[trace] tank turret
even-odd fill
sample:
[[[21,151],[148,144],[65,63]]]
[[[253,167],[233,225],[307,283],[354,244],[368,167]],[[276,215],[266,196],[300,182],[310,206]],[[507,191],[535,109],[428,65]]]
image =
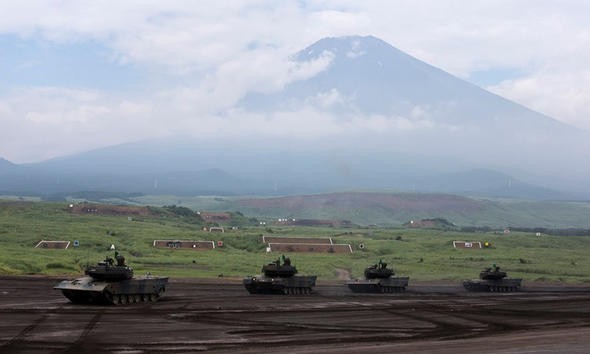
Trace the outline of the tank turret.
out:
[[[316,282],[317,276],[296,276],[297,272],[296,267],[291,264],[291,260],[283,255],[275,261],[267,264],[262,267],[262,275],[256,276],[249,276],[243,279],[243,283],[248,292],[255,294],[257,293],[276,294],[307,294],[311,293],[312,289]]]
[[[467,280],[463,281],[463,285],[468,291],[501,292],[509,292],[518,291],[521,286],[522,279],[513,279],[507,278],[507,273],[501,270],[499,266],[493,263],[492,267],[488,267],[481,271],[477,280]]]
[[[391,268],[387,268],[387,263],[383,263],[381,259],[378,264],[375,264],[365,269],[364,274],[366,279],[385,279],[390,277],[395,274]]]
[[[130,279],[133,277],[133,269],[129,267],[125,264],[125,258],[117,253],[115,253],[115,260],[107,255],[104,261],[99,262],[95,265],[87,266],[85,270],[85,274],[97,280],[112,281],[116,281]]]
[[[262,267],[262,271],[266,277],[291,277],[297,273],[296,267],[292,266],[291,263],[290,258],[285,258],[284,255],[282,256],[283,262],[281,265],[281,258],[278,258],[277,260]]]
[[[387,264],[380,259],[379,263],[369,266],[364,271],[365,280],[358,279],[347,282],[347,286],[354,292],[375,293],[383,293],[404,292],[407,286],[409,279],[408,277],[393,277],[394,273],[393,269],[387,268]]]
[[[494,264],[492,267],[489,267],[480,272],[479,278],[483,280],[499,280],[504,278],[507,276],[506,272],[500,270],[500,267],[499,267]]]

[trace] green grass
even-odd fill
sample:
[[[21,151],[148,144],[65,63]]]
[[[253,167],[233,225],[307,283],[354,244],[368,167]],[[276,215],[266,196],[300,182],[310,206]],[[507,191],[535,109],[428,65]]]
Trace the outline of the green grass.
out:
[[[60,203],[0,201],[0,274],[36,274],[74,276],[80,274],[87,263],[94,263],[112,252],[106,249],[113,243],[139,275],[148,272],[175,277],[240,277],[259,273],[262,265],[281,256],[276,253],[267,254],[260,236],[272,234],[264,227],[242,226],[239,230],[213,234],[202,230],[202,225],[178,216],[164,213],[157,217],[134,217],[131,221],[125,216],[74,215],[68,213],[66,204]],[[355,252],[351,254],[288,254],[301,274],[317,274],[320,280],[336,279],[336,269],[348,270],[355,277],[360,277],[365,267],[382,259],[393,267],[398,275],[406,275],[415,280],[457,280],[476,277],[481,269],[495,262],[507,271],[510,277],[520,277],[530,281],[561,281],[571,283],[585,283],[590,281],[590,237],[540,236],[524,233],[499,234],[463,233],[452,231],[359,228],[351,229],[270,226],[273,236],[310,237],[332,237],[336,243],[351,243]],[[223,240],[224,247],[209,251],[157,249],[152,246],[153,239]],[[81,247],[64,250],[36,249],[34,247],[41,239],[79,241]],[[477,250],[459,250],[452,247],[452,240],[491,241],[493,248]]]

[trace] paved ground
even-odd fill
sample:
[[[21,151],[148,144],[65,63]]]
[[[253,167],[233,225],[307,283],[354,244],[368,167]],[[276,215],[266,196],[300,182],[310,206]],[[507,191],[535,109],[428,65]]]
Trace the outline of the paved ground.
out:
[[[91,306],[70,304],[59,292],[51,289],[60,279],[25,277],[0,277],[0,352],[43,353],[117,352],[123,353],[164,352],[260,353],[265,352],[288,353],[446,353],[450,352],[507,353],[588,353],[590,346],[590,288],[576,287],[567,288],[539,287],[525,289],[520,293],[488,294],[468,293],[457,286],[425,284],[411,286],[405,294],[352,294],[341,284],[318,284],[313,295],[281,296],[248,294],[238,282],[209,280],[177,280],[170,283],[164,298],[160,302],[120,306]]]

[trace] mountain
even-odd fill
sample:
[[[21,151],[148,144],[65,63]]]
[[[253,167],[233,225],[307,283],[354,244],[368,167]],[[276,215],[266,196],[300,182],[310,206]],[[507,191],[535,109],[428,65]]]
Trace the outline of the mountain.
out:
[[[291,82],[274,92],[252,92],[243,97],[231,111],[247,122],[250,116],[263,117],[268,124],[259,128],[264,134],[246,133],[239,137],[218,135],[150,140],[113,146],[36,163],[0,169],[0,191],[23,191],[47,194],[100,190],[110,192],[193,195],[198,194],[249,194],[278,195],[332,192],[346,190],[365,190],[442,192],[470,195],[544,199],[587,199],[590,194],[590,166],[584,161],[590,161],[590,133],[579,130],[484,90],[419,60],[372,36],[324,38],[290,58],[296,68],[314,67],[316,71]],[[297,130],[299,135],[280,133],[282,123],[290,130]]]
[[[15,168],[16,166],[16,165],[9,161],[1,157],[0,158],[0,172],[7,171]]]
[[[333,114],[344,124],[356,118],[367,124],[379,123],[388,136],[375,131],[369,142],[381,149],[447,157],[478,163],[482,166],[528,177],[541,174],[556,175],[587,191],[590,187],[585,179],[590,173],[588,166],[579,162],[590,159],[590,133],[569,126],[491,93],[408,55],[377,38],[353,36],[337,38],[324,38],[294,56],[298,62],[308,62],[328,57],[330,62],[326,69],[311,78],[295,82],[272,94],[249,94],[241,103],[245,109],[263,112],[289,111],[302,106],[312,107],[316,111]],[[568,173],[572,179],[565,178]]]

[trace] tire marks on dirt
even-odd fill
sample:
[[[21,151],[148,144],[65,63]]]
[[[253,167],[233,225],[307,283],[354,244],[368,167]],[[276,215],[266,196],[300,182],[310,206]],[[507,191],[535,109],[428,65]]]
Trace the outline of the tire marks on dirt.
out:
[[[13,352],[20,348],[25,340],[26,336],[36,328],[43,322],[48,318],[49,314],[45,313],[47,314],[43,314],[36,319],[29,325],[24,328],[15,336],[10,340],[1,346],[0,347],[0,353],[6,353]]]

